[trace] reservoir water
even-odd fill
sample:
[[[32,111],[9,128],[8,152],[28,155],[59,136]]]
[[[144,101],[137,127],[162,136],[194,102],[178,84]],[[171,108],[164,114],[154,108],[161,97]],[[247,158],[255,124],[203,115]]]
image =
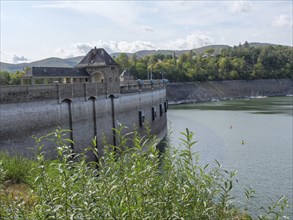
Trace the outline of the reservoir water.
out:
[[[272,204],[269,197],[275,201],[284,194],[289,201],[290,205],[287,215],[293,220],[293,213],[292,209],[293,199],[293,172],[292,149],[293,97],[273,97],[245,100],[238,100],[215,102],[190,104],[170,106],[168,113],[168,119],[171,128],[170,141],[175,147],[179,147],[179,137],[182,138],[181,132],[188,128],[195,133],[195,139],[199,142],[195,145],[193,150],[199,152],[200,156],[200,160],[202,164],[215,164],[215,159],[219,161],[225,169],[232,170],[238,170],[238,184],[235,188],[235,194],[241,199],[244,195],[244,188],[250,187],[256,191],[256,199],[253,199],[251,205],[252,215],[258,215],[264,213],[258,210],[262,206],[267,206]],[[237,198],[235,204],[242,204],[237,202]]]

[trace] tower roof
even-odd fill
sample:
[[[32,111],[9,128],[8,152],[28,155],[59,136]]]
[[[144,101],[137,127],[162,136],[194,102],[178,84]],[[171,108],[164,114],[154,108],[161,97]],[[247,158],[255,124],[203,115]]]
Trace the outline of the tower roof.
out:
[[[112,57],[102,48],[98,48],[94,47],[96,48],[90,50],[88,53],[81,61],[76,67],[78,68],[89,67],[98,67],[110,65],[118,65]]]

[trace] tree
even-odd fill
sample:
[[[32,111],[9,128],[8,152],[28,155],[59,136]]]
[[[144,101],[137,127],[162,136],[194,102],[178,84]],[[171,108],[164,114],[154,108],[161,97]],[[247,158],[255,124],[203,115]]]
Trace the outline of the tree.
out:
[[[11,77],[10,73],[6,71],[0,71],[0,85],[8,85],[10,81]]]
[[[11,78],[9,82],[10,85],[19,85],[21,82],[21,78],[24,74],[24,72],[20,71],[15,72],[17,73],[11,74]]]
[[[170,82],[175,81],[194,81],[236,79],[242,79],[247,80],[252,79],[275,78],[293,78],[293,66],[292,47],[278,46],[252,47],[249,46],[248,42],[246,42],[242,45],[236,46],[223,49],[220,54],[213,56],[209,56],[215,52],[214,48],[209,48],[204,52],[209,55],[204,57],[201,55],[194,56],[193,51],[190,51],[175,58],[175,53],[172,55],[155,54],[140,58],[134,56],[130,59],[126,54],[120,54],[116,59],[123,69],[128,68],[136,78],[145,79],[148,77],[148,73],[152,72],[154,77],[161,78],[161,73],[164,72],[164,75]]]
[[[249,43],[246,41],[245,40],[244,46],[245,48],[249,48]]]
[[[146,79],[147,77],[147,65],[144,63],[140,61],[138,61],[135,66],[136,73],[134,74],[135,78],[140,79]]]
[[[214,53],[215,51],[215,49],[213,48],[209,48],[205,50],[205,53],[210,55]]]
[[[128,69],[130,67],[129,56],[128,58],[127,54],[123,53],[121,53],[115,60],[120,66],[122,70]]]
[[[223,75],[224,75],[229,72],[231,68],[230,61],[227,57],[222,57],[218,60],[219,72]]]

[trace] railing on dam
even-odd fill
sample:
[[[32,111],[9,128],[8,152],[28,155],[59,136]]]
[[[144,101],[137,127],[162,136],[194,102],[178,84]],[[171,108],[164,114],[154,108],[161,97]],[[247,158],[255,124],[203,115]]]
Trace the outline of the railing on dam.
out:
[[[107,95],[111,93],[111,91],[108,91],[105,83],[84,83],[82,84],[67,84],[45,85],[32,85],[0,86],[0,103],[12,103],[33,101],[44,100],[48,100],[57,99],[59,102],[64,99],[69,99],[79,97],[84,97],[86,100],[90,97],[95,97],[99,95]],[[158,89],[165,88],[168,81],[166,80],[131,80],[133,81],[120,82],[120,93],[133,93],[142,91],[146,91]]]
[[[123,93],[127,93],[143,91],[147,91],[156,89],[165,88],[168,82],[168,80],[166,79],[163,79],[159,80],[129,80],[121,82],[120,83],[120,92]]]

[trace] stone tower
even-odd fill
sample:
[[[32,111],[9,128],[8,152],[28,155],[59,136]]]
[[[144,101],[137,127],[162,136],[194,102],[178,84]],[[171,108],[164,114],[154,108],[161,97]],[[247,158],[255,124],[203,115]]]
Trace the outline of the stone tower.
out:
[[[119,78],[120,72],[120,68],[119,66],[111,56],[102,48],[98,48],[94,47],[96,48],[90,50],[88,53],[81,61],[76,67],[76,68],[81,69],[86,69],[87,73],[89,74],[91,78],[91,82],[96,83],[105,83],[106,89],[108,94],[113,93],[119,93],[120,91],[120,82]]]

